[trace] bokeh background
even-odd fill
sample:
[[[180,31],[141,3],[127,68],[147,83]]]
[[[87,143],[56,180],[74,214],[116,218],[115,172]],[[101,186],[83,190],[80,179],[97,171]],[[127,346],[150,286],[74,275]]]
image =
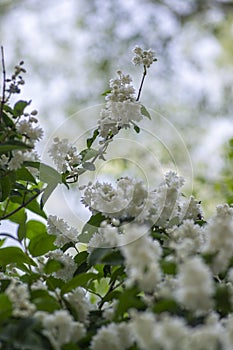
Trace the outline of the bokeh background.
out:
[[[186,191],[193,194],[202,200],[207,216],[213,213],[216,203],[233,201],[233,183],[232,179],[233,165],[233,143],[228,143],[233,136],[233,1],[213,0],[108,0],[50,0],[46,1],[30,0],[0,0],[0,43],[4,46],[7,70],[10,75],[15,64],[24,59],[27,70],[26,84],[23,90],[22,98],[33,100],[32,106],[39,110],[40,123],[45,131],[44,141],[37,147],[47,161],[48,142],[58,133],[60,137],[68,137],[73,142],[78,143],[88,137],[89,130],[95,126],[98,118],[99,105],[105,101],[101,93],[107,89],[109,79],[115,76],[115,71],[120,68],[132,75],[136,87],[139,85],[142,71],[130,63],[133,47],[137,44],[145,48],[152,48],[156,53],[158,61],[150,70],[145,84],[141,100],[151,111],[152,121],[141,122],[142,132],[139,136],[123,134],[124,141],[119,140],[113,150],[110,146],[108,159],[117,152],[118,159],[100,166],[98,173],[104,178],[113,179],[129,173],[146,179],[150,182],[166,169],[173,168],[187,179]],[[59,198],[58,189],[47,204],[47,212],[60,215],[75,223],[77,216],[84,218],[86,214],[80,214],[79,201],[80,195],[77,188]],[[135,175],[135,165],[140,171]]]

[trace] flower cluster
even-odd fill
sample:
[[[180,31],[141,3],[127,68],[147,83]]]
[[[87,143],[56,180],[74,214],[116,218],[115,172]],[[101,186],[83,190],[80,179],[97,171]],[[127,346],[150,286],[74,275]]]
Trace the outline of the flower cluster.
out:
[[[69,174],[73,174],[77,172],[75,168],[79,165],[80,165],[82,158],[78,153],[77,155],[77,150],[75,146],[70,145],[67,139],[63,139],[61,140],[57,137],[53,140],[54,142],[49,150],[49,153],[54,162],[56,166],[58,171],[64,173],[69,172]]]
[[[77,243],[77,239],[78,233],[77,229],[70,227],[69,226],[64,220],[55,216],[50,215],[48,218],[47,223],[47,228],[48,234],[50,234],[56,236],[56,241],[55,239],[54,243],[58,248],[62,248],[66,243]]]
[[[143,65],[147,68],[149,68],[153,63],[153,62],[157,61],[157,58],[155,56],[155,52],[152,50],[151,49],[147,50],[143,50],[141,47],[137,46],[136,46],[133,51],[135,55],[132,60],[133,64],[138,65]]]
[[[112,136],[116,135],[120,129],[129,127],[131,122],[139,122],[142,118],[141,108],[141,104],[136,101],[135,94],[135,90],[132,84],[132,78],[128,75],[124,75],[121,71],[117,71],[118,78],[110,80],[110,92],[106,96],[106,104],[105,108],[101,110],[100,117],[98,122],[99,126],[99,130],[100,136],[107,140],[108,135]]]

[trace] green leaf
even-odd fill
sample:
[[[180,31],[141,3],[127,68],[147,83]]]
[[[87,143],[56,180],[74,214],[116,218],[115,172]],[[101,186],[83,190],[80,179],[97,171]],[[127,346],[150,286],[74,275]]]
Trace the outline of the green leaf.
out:
[[[9,106],[5,104],[4,103],[3,109],[4,111],[11,114],[12,116],[13,114],[13,109]]]
[[[138,294],[139,294],[138,288],[134,287],[126,290],[120,294],[118,301],[119,299],[118,305],[116,311],[116,318],[122,318],[127,311],[132,308],[134,308],[138,310],[144,310],[146,307],[146,305],[142,300]]]
[[[176,263],[175,263],[171,261],[161,260],[160,265],[164,274],[175,275],[176,275],[177,271],[177,267]]]
[[[97,156],[100,153],[96,150],[91,148],[86,148],[88,149],[84,149],[81,153],[80,151],[80,156],[82,157],[82,161],[84,161],[84,162]]]
[[[0,249],[0,264],[1,266],[5,266],[9,264],[15,263],[15,264],[19,263],[20,264],[25,264],[23,263],[30,265],[37,266],[35,262],[19,248],[17,247],[6,247]]]
[[[83,168],[86,170],[91,171],[95,171],[95,169],[96,169],[94,164],[90,162],[86,162],[82,163]]]
[[[56,170],[50,166],[47,165],[43,163],[40,163],[39,170],[40,172],[39,177],[42,182],[50,184],[55,184],[62,183],[62,175]]]
[[[31,297],[33,302],[36,306],[37,310],[44,311],[51,313],[61,308],[59,302],[45,290],[35,290],[31,292]]]
[[[12,181],[10,177],[8,176],[3,176],[5,177],[0,177],[0,202],[2,202],[9,197],[12,187]]]
[[[47,217],[45,213],[41,208],[36,198],[30,202],[26,205],[26,209],[27,209],[40,216],[46,219]],[[22,199],[23,198],[14,196],[14,197],[11,198],[12,202],[17,203],[21,205],[23,204],[22,201]],[[24,199],[24,202],[25,203],[30,200],[33,196],[34,195],[28,194],[27,193]]]
[[[39,235],[43,235],[47,233],[46,225],[41,222],[36,220],[31,220],[27,222],[26,227],[26,237],[30,239],[31,239]]]
[[[158,301],[153,308],[154,313],[160,314],[160,313],[164,312],[168,312],[174,314],[177,312],[178,308],[178,306],[176,302],[172,299],[163,299],[159,301]]]
[[[15,126],[15,125],[11,118],[7,116],[7,115],[6,113],[2,113],[2,117],[4,124],[8,127],[13,129]]]
[[[20,141],[12,140],[14,141],[10,141],[3,143],[0,144],[0,154],[5,154],[11,151],[15,150],[19,150],[32,149],[32,147],[27,145],[24,143]]]
[[[109,253],[108,253],[102,257],[100,262],[103,263],[110,265],[120,265],[124,263],[124,258],[119,250],[115,250]]]
[[[98,129],[95,129],[93,133],[93,136],[92,137],[87,139],[87,148],[90,148],[95,140],[99,134],[99,133]]]
[[[21,168],[17,170],[16,169],[15,175],[16,173],[16,179],[19,180],[35,183],[33,184],[37,184],[36,180],[35,179],[28,169],[25,167],[23,167]]]
[[[23,114],[25,109],[31,102],[32,101],[26,102],[28,101],[19,100],[21,101],[16,102],[13,109],[13,113],[14,117],[18,117],[22,115]]]
[[[98,278],[98,274],[93,273],[89,272],[91,273],[83,273],[78,275],[73,278],[61,288],[61,293],[64,294],[69,292],[78,287],[83,287],[88,286],[89,283],[95,279]]]
[[[100,95],[103,96],[107,96],[110,92],[111,94],[111,89],[109,89],[105,91]]]
[[[135,133],[140,133],[140,128],[136,125],[134,125],[134,130],[137,132]]]
[[[57,185],[62,183],[63,182],[62,175],[53,168],[41,162],[39,170],[40,172],[39,177],[41,181],[48,184],[42,196],[41,201],[41,207],[43,207],[50,196],[57,186]]]
[[[51,274],[59,270],[63,267],[63,265],[60,261],[52,259],[50,260],[49,260],[46,264],[44,268],[44,273],[49,274]]]
[[[83,251],[79,253],[75,256],[74,260],[77,265],[78,266],[85,262],[86,262],[88,256],[88,252],[87,251]]]
[[[216,289],[216,292],[214,297],[216,306],[216,310],[223,316],[229,315],[230,312],[232,312],[231,296],[231,292],[228,286],[226,285],[218,285]]]
[[[83,243],[88,243],[95,232],[97,232],[97,228],[100,227],[101,222],[104,220],[105,220],[105,216],[104,216],[100,213],[96,213],[98,214],[93,215],[89,220],[84,226],[81,233],[78,237],[79,241]]]
[[[143,115],[149,119],[151,120],[151,118],[150,114],[146,108],[144,107],[146,106],[141,105],[141,111],[142,115]]]
[[[12,304],[9,299],[8,296],[3,293],[1,293],[0,296],[0,321],[2,321],[10,317],[12,313]]]
[[[112,249],[110,248],[96,248],[90,253],[87,260],[88,264],[92,266],[94,265],[102,262],[102,258],[108,253],[112,251]]]
[[[40,235],[33,237],[30,241],[28,247],[29,251],[33,257],[35,257],[43,255],[50,251],[54,250],[57,248],[53,244],[56,238],[52,235],[44,234],[40,234]]]

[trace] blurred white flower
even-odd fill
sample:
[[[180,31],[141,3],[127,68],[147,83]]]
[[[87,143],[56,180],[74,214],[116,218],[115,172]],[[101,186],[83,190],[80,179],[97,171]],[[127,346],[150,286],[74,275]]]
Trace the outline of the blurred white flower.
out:
[[[58,250],[51,251],[45,256],[52,260],[56,260],[60,262],[62,266],[61,269],[52,274],[57,278],[59,278],[65,281],[66,282],[72,279],[74,273],[77,267],[75,262],[73,258],[70,256],[66,254],[61,250],[60,249],[56,249]]]
[[[76,342],[81,339],[85,335],[86,331],[84,325],[79,322],[75,322],[71,315],[65,310],[56,310],[53,314],[49,314],[45,312],[40,311],[35,314],[35,316],[42,324],[43,328],[42,332],[49,340],[54,350],[61,350],[62,345],[66,344],[70,342]]]
[[[78,232],[75,228],[71,227],[62,219],[55,216],[50,215],[48,218],[47,223],[47,228],[48,234],[55,235],[56,239],[54,243],[56,246],[60,248],[65,245],[65,244],[70,242],[77,243],[78,240],[77,235],[78,237]]]
[[[212,274],[209,268],[203,261],[200,257],[196,256],[190,258],[185,261],[179,266],[179,270],[177,278],[177,286],[175,294],[177,301],[181,303],[184,307],[193,311],[199,314],[205,313],[209,311],[214,303],[212,299],[214,292],[214,286]]]
[[[81,163],[81,158],[77,153],[77,148],[69,144],[67,139],[63,139],[61,140],[57,137],[53,139],[54,142],[48,151],[56,166],[58,171],[63,172],[73,170],[73,167],[75,167]]]
[[[80,288],[76,288],[71,292],[67,294],[64,296],[65,298],[71,305],[74,309],[77,315],[78,321],[84,323],[88,323],[88,319],[89,313],[91,309],[91,306],[89,301],[85,295],[84,291]]]
[[[148,50],[143,50],[141,47],[137,46],[133,49],[133,53],[135,54],[132,60],[133,64],[138,65],[143,65],[147,67],[148,69],[153,63],[153,62],[157,61],[157,60],[155,56],[155,52],[150,49]]]
[[[101,327],[97,332],[97,334],[92,338],[91,345],[91,350],[101,350],[105,349],[120,350],[125,350],[129,348],[133,345],[133,341],[131,333],[129,329],[129,325],[127,323],[123,322],[121,323],[112,323],[106,326]]]

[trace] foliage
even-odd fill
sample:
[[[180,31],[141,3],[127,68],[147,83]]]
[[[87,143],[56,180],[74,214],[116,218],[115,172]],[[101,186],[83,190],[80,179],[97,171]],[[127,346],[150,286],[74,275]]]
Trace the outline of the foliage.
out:
[[[11,94],[18,94],[24,82],[21,74],[26,72],[21,61],[10,78],[6,77],[3,47],[2,52],[3,78],[0,115],[1,158],[0,169],[1,200],[0,221],[9,220],[17,225],[17,235],[1,231],[0,264],[0,341],[3,349],[43,350],[118,349],[230,349],[233,332],[233,269],[233,209],[226,204],[218,206],[216,214],[207,223],[204,219],[200,203],[192,197],[186,198],[181,191],[184,179],[173,172],[166,173],[157,188],[149,190],[143,182],[128,178],[120,178],[116,184],[101,183],[87,184],[83,189],[82,203],[90,209],[91,216],[80,233],[61,219],[44,213],[44,204],[57,186],[71,187],[88,171],[95,171],[95,160],[103,160],[109,145],[123,128],[132,128],[138,133],[141,129],[136,125],[145,117],[150,118],[149,112],[139,101],[143,84],[149,67],[156,60],[153,51],[135,47],[134,63],[143,66],[142,80],[137,95],[130,76],[118,71],[117,78],[110,80],[110,89],[104,93],[106,104],[101,113],[97,128],[87,140],[85,149],[79,151],[66,140],[55,139],[50,152],[57,169],[42,163],[34,153],[35,143],[42,137],[42,130],[37,125],[36,111],[26,112],[31,102],[20,100],[11,106]],[[28,210],[48,221],[46,225],[38,219],[28,219]],[[6,245],[8,237],[17,242],[17,246]],[[80,243],[85,244],[85,250],[80,250]]]

